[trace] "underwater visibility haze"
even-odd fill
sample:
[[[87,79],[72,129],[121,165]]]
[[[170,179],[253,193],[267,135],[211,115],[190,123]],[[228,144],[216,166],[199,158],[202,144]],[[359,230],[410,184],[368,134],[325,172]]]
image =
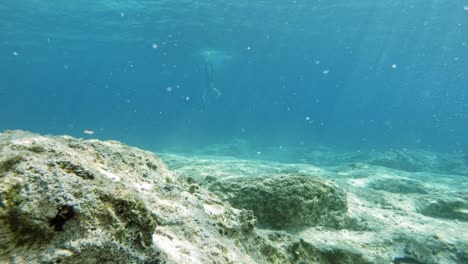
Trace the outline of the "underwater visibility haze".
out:
[[[0,129],[22,129],[36,132],[87,137],[82,130],[91,129],[94,138],[119,140],[147,149],[175,148],[190,149],[204,145],[242,139],[256,146],[307,146],[324,145],[353,150],[366,149],[411,148],[450,151],[466,151],[468,144],[468,103],[467,94],[468,20],[467,3],[463,1],[423,0],[361,0],[353,1],[335,0],[213,1],[99,0],[67,1],[5,0],[0,5]]]
[[[70,0],[0,0],[0,263],[308,263],[313,264],[468,263],[468,0]]]

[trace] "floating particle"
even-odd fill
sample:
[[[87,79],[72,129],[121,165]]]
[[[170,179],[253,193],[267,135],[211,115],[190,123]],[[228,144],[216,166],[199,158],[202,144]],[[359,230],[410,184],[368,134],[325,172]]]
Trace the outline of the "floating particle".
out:
[[[18,56],[18,52],[15,51],[11,54],[13,54],[13,56]]]
[[[330,71],[327,69],[325,70],[324,70],[321,72],[325,75],[329,74]]]
[[[308,121],[309,119],[310,121],[310,117],[308,115],[305,119]]]
[[[468,11],[468,6],[464,6],[464,11]]]
[[[188,96],[184,99],[187,101],[191,100],[190,99]]]
[[[397,65],[396,64],[392,64],[392,68],[395,69],[397,68]]]
[[[263,153],[259,151],[258,150],[257,155],[261,155]]]
[[[153,42],[152,47],[153,49],[157,49],[158,48],[158,44],[154,43]]]
[[[317,60],[316,59],[315,64],[319,65],[317,64],[320,64],[320,62],[321,61]]]
[[[251,47],[249,46],[248,45],[247,50],[251,50]]]
[[[64,70],[68,70],[69,69],[69,65],[68,64],[64,64],[63,66]]]
[[[173,88],[170,86],[169,85],[166,89],[166,91],[170,93],[171,91],[172,93]]]
[[[122,11],[120,14],[121,17],[124,17],[125,15]]]
[[[83,133],[89,135],[93,135],[94,133],[94,131],[90,129],[85,129],[84,128]]]

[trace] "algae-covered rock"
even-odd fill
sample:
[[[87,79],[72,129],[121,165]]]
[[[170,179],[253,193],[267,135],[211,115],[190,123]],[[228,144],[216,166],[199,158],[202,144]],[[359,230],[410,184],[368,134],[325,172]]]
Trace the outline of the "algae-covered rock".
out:
[[[367,165],[348,165],[346,169],[329,170],[305,164],[281,164],[273,162],[199,156],[169,156],[176,168],[172,173],[161,160],[152,153],[129,147],[119,142],[77,139],[65,136],[60,137],[44,136],[18,131],[8,131],[0,135],[0,263],[279,263],[378,263],[467,263],[466,214],[466,183],[457,176],[402,172],[379,166]]]
[[[288,249],[294,257],[294,263],[311,263],[332,264],[336,263],[345,264],[355,264],[353,263],[367,264],[376,263],[375,259],[373,262],[372,262],[365,257],[362,252],[356,250],[351,247],[343,245],[331,247],[329,246],[324,247],[323,245],[314,245],[301,239],[299,241],[295,241],[289,245]]]
[[[421,150],[395,150],[397,149],[380,152],[373,151],[366,154],[362,153],[351,158],[353,160],[364,160],[370,164],[408,172],[429,172],[445,174],[449,174],[468,175],[467,167],[462,153],[438,153]]]
[[[306,225],[319,225],[338,228],[344,225],[347,208],[346,197],[344,192],[326,180],[307,175],[298,175],[279,174],[254,177],[232,177],[224,178],[210,185],[209,189],[217,194],[224,199],[230,202],[234,207],[252,210],[258,219],[260,225],[271,227],[277,229]]]
[[[173,175],[161,160],[152,153],[133,148],[114,141],[83,140],[65,136],[61,137],[44,136],[18,131],[0,132],[0,263],[183,263],[183,261],[205,263],[209,262],[228,263],[236,259],[241,263],[251,263],[252,259],[235,246],[236,241],[254,230],[255,218],[248,211],[234,209],[225,205],[206,190],[198,189],[189,193],[191,187]],[[209,211],[216,206],[220,208]]]
[[[419,181],[410,179],[398,178],[400,179],[390,178],[382,178],[380,179],[376,179],[368,183],[367,187],[377,190],[382,190],[387,191],[392,193],[396,193],[407,194],[412,193],[427,194],[430,188],[423,183]]]
[[[187,182],[212,189],[223,199],[234,205],[240,201],[248,203],[249,207],[236,206],[240,208],[251,208],[259,219],[257,227],[239,241],[248,254],[254,258],[256,263],[305,263],[309,264],[336,263],[374,263],[378,264],[397,263],[468,263],[466,251],[468,247],[467,230],[467,222],[463,218],[467,211],[466,198],[467,182],[458,175],[437,174],[426,172],[411,172],[392,169],[363,162],[356,162],[330,167],[295,163],[291,164],[279,163],[274,161],[243,159],[228,157],[179,155],[171,153],[163,157],[176,174],[183,176]],[[266,217],[267,213],[273,211],[281,215],[301,217],[304,213],[293,207],[293,213],[289,213],[282,204],[296,205],[290,201],[302,203],[308,199],[301,198],[296,200],[295,196],[306,192],[306,188],[297,184],[300,180],[288,180],[288,177],[307,177],[346,193],[346,220],[343,228],[333,228],[318,222],[310,222],[306,224],[286,223],[273,230],[270,223],[279,219],[273,214],[271,220]],[[317,215],[327,215],[331,209],[325,204],[324,210],[310,215],[312,219],[316,219]],[[277,190],[272,186],[281,186],[289,191]],[[343,156],[353,157],[354,152]],[[306,175],[316,175],[321,178],[310,177]],[[338,213],[339,219],[345,214]],[[431,160],[432,155],[423,160]],[[256,200],[250,197],[261,198]]]
[[[441,218],[451,219],[468,222],[468,199],[467,195],[460,195],[460,197],[456,197],[454,194],[455,197],[453,197],[442,199],[431,199],[433,198],[420,199],[418,205],[418,211],[422,213],[423,215]]]
[[[424,170],[425,160],[420,157],[416,155],[412,155],[409,153],[403,151],[391,150],[393,151],[388,151],[381,153],[373,153],[368,159],[368,163],[374,165],[382,166],[390,168],[412,172]]]
[[[146,261],[155,261],[163,259],[159,252],[152,247],[152,234],[157,225],[158,216],[150,210],[144,197],[136,187],[144,182],[156,185],[161,184],[171,175],[160,159],[149,153],[133,149],[116,142],[100,142],[96,140],[85,141],[68,137],[52,138],[17,131],[0,134],[1,149],[0,168],[2,175],[0,179],[0,241],[1,261],[23,261],[31,263],[37,262],[98,263],[119,259],[125,262]],[[135,165],[144,162],[158,165],[158,170],[144,169],[135,170]],[[126,156],[120,162],[114,159],[116,152]],[[132,181],[136,186],[131,186]]]

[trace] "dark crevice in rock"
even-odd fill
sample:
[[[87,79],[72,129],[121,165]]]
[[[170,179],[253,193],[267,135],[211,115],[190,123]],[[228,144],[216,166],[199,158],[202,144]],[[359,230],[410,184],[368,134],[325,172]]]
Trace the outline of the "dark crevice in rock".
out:
[[[58,212],[55,217],[49,220],[49,226],[54,227],[55,232],[56,231],[64,231],[63,227],[66,222],[76,216],[76,214],[75,210],[73,206],[66,205],[59,208]]]

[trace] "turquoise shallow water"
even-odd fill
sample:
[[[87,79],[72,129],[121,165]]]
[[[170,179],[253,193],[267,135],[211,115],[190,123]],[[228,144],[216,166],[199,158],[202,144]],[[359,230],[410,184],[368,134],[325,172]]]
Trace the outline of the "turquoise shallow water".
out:
[[[378,149],[405,148],[465,153],[468,145],[468,115],[466,62],[468,51],[468,14],[463,1],[369,1],[307,1],[303,0],[247,1],[116,1],[110,0],[69,2],[60,1],[6,0],[0,3],[0,115],[0,129],[24,129],[36,132],[121,140],[129,144],[149,149],[176,148],[191,152],[208,144],[222,144],[242,139],[257,148],[271,148],[279,146],[298,148],[322,145],[353,151]],[[94,131],[93,135],[82,134],[85,128]]]
[[[267,208],[277,201],[286,201],[285,211],[295,207],[297,197],[311,197],[302,187],[310,177],[346,192],[339,209],[349,218],[345,229],[331,229],[313,225],[286,231],[301,247],[291,246],[273,233],[277,240],[272,247],[259,248],[257,239],[253,245],[253,256],[286,250],[298,261],[300,251],[305,260],[314,259],[318,252],[330,252],[333,258],[344,254],[384,258],[386,263],[465,263],[467,223],[468,129],[468,2],[439,0],[237,0],[90,0],[74,1],[52,0],[1,0],[0,8],[0,131],[19,129],[38,133],[121,141],[125,144],[156,152],[178,180],[159,179],[145,198],[174,197],[173,205],[175,217],[167,226],[185,237],[171,236],[157,247],[176,245],[176,255],[183,256],[192,250],[198,254],[206,249],[206,241],[217,238],[218,225],[214,235],[200,237],[203,247],[187,243],[188,252],[174,241],[195,242],[185,235],[198,211],[206,210],[197,192],[207,195],[210,206],[215,187],[240,186],[235,181],[251,183],[246,188],[252,197],[273,190],[272,198],[253,202]],[[70,153],[82,153],[63,157],[48,140],[35,135],[25,141],[23,132],[8,132],[0,152],[6,186],[17,181],[28,181],[24,193],[44,194],[44,202],[55,195],[54,188],[45,188],[43,193],[37,192],[34,183],[43,188],[46,177],[56,186],[57,175],[51,173],[60,167],[55,158],[70,158],[81,176],[81,167],[98,172],[97,176],[122,175],[137,196],[144,194],[132,177],[145,177],[145,164],[133,160],[137,157],[127,148],[118,148],[117,163],[109,157],[110,168],[102,168],[97,159],[88,164],[87,148],[72,149],[82,144],[95,147],[101,144],[73,140],[77,145],[62,145]],[[43,213],[30,196],[24,195],[30,206],[24,212],[30,218],[30,211]],[[297,219],[305,210],[293,211],[284,219]],[[75,179],[66,164],[64,180]],[[196,211],[180,212],[189,201]],[[260,221],[255,230],[264,235],[265,224]],[[304,203],[328,196],[335,188]],[[32,145],[35,140],[52,151]],[[268,186],[275,179],[280,180],[274,189]],[[203,220],[195,223],[208,227],[212,225]],[[314,211],[309,217],[325,215]],[[282,179],[292,178],[291,186]],[[55,251],[48,247],[47,256]],[[147,187],[147,178],[140,182]],[[165,207],[151,205],[158,210]]]

